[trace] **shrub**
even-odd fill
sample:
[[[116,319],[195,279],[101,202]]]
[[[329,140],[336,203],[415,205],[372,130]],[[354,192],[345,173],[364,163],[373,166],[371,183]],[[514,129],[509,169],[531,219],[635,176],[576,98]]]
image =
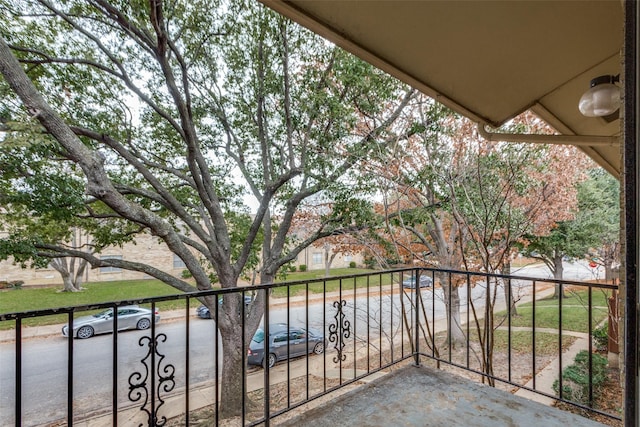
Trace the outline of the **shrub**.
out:
[[[563,384],[562,387],[562,398],[568,400],[582,404],[589,404],[589,352],[585,350],[578,352],[574,360],[574,363],[563,370],[562,375]],[[606,380],[607,376],[607,358],[595,353],[590,355],[592,356],[592,372],[591,379],[594,397],[600,392],[600,388]],[[559,382],[557,379],[553,385],[553,389],[558,396],[559,394]]]
[[[181,278],[186,279],[192,278],[192,274],[191,273],[188,269],[183,269],[181,273]]]
[[[608,322],[604,322],[604,324],[598,327],[593,330],[593,338],[595,346],[598,351],[606,351],[608,347]]]
[[[290,265],[289,267],[289,271],[291,272],[295,272],[297,271],[297,267],[294,265]]]
[[[374,269],[374,268],[376,265],[376,260],[372,257],[365,257],[364,262],[365,265],[367,269]]]
[[[307,270],[307,266],[304,264],[300,265],[299,268],[300,272],[305,272]]]
[[[25,282],[21,280],[18,280],[14,281],[0,281],[0,289],[22,289],[22,287],[24,283]]]
[[[349,268],[356,268],[356,263],[355,261],[351,261],[349,264]]]

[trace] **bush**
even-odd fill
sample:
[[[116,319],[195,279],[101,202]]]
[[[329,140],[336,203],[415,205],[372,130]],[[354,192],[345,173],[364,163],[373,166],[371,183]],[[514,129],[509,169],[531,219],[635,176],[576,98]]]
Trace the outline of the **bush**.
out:
[[[307,266],[304,264],[300,265],[299,268],[300,272],[303,272],[307,271]]]
[[[562,395],[563,399],[582,404],[589,404],[589,352],[585,350],[578,352],[574,360],[574,363],[563,370],[562,375],[563,384],[562,389]],[[592,374],[591,379],[594,397],[599,393],[601,387],[607,379],[607,358],[595,353],[590,355],[592,356]],[[553,385],[553,389],[558,396],[559,394],[559,382],[557,379]]]
[[[188,269],[183,269],[181,273],[181,278],[186,279],[192,278],[192,274],[191,273]]]
[[[290,265],[288,268],[290,272],[295,272],[297,271],[297,267],[294,265]]]
[[[24,283],[25,282],[21,280],[18,280],[14,281],[0,281],[0,289],[22,289],[22,287]]]
[[[349,264],[349,268],[356,268],[356,263],[355,261],[351,261]]]
[[[376,260],[372,257],[365,257],[364,262],[365,267],[368,269],[374,269],[374,268],[376,265]]]
[[[597,328],[593,330],[593,338],[595,346],[598,351],[606,351],[608,348],[608,322],[604,322],[604,324]]]

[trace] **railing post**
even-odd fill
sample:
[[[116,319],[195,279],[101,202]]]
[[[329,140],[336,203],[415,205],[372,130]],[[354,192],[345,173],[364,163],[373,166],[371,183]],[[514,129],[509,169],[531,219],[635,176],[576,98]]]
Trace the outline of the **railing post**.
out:
[[[21,403],[22,395],[22,318],[18,317],[16,320],[15,339],[15,367],[16,371],[15,376],[15,426],[22,426],[22,401]],[[72,334],[72,329],[70,333]]]
[[[264,321],[264,368],[264,413],[265,423],[264,425],[268,427],[270,424],[270,378],[269,355],[271,350],[270,347],[270,330],[269,325],[270,321],[269,310],[269,289],[265,289]],[[242,383],[246,383],[246,371],[245,374],[245,379]],[[244,293],[243,295],[243,307],[244,305]],[[290,326],[287,322],[288,331]],[[243,337],[245,332],[243,327]],[[244,413],[244,407],[243,409],[243,415]]]
[[[150,367],[151,374],[150,399],[151,410],[150,415],[150,420],[153,424],[151,425],[157,425],[156,400],[156,376],[158,371],[156,367],[156,355],[157,349],[156,332],[155,315],[156,307],[155,302],[152,302],[151,307],[151,335],[149,343],[150,353],[151,358]],[[113,315],[114,319],[118,316],[117,306],[114,310]]]
[[[73,349],[74,345],[73,340],[73,317],[74,311],[72,310],[68,312],[68,325],[69,336],[67,346],[68,359],[67,374],[67,422],[68,426],[73,426],[73,366],[74,362],[73,357]]]
[[[414,288],[414,298],[415,316],[414,339],[415,343],[414,350],[414,362],[415,366],[420,366],[420,360],[419,331],[419,318],[421,295],[420,288],[419,286],[421,269],[417,269],[416,274],[416,285]]]
[[[624,306],[624,347],[624,412],[623,417],[625,426],[630,427],[640,424],[640,371],[639,338],[640,333],[639,320],[640,315],[638,286],[639,282],[638,271],[639,259],[638,247],[640,240],[639,231],[638,198],[640,191],[638,182],[640,171],[638,160],[640,155],[638,145],[640,138],[640,128],[638,116],[640,96],[638,82],[640,75],[638,68],[638,46],[640,39],[638,28],[640,24],[640,9],[636,1],[625,1],[624,6],[624,99],[623,133],[624,137],[623,159],[624,211],[624,228],[623,233],[625,237],[624,252],[625,275],[624,280],[625,293]]]
[[[118,321],[117,316],[114,316],[113,329],[112,354],[112,409],[113,413],[112,420],[112,426],[117,427],[118,425],[118,352]],[[112,308],[113,312],[117,314],[117,305],[113,304]]]

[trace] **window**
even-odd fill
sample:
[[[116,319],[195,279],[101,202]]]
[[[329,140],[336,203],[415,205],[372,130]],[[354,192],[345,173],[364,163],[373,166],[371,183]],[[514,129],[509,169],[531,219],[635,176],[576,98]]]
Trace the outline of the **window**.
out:
[[[255,334],[253,338],[253,341],[257,342],[255,343],[260,343],[264,341],[264,330],[260,329],[258,329]]]
[[[312,263],[315,264],[322,264],[322,253],[320,252],[314,252],[312,255]]]
[[[107,273],[120,272],[122,268],[110,266],[105,266],[107,267],[100,267],[100,273]],[[120,255],[107,255],[105,256],[101,256],[102,261],[103,260],[111,259],[118,260],[122,260],[122,256]]]
[[[289,336],[291,341],[292,340],[297,340],[306,338],[306,336],[304,332],[300,331],[294,331],[289,333],[291,334]]]
[[[185,268],[186,266],[184,262],[177,254],[173,254],[173,267],[174,269],[179,268]]]
[[[353,259],[354,258],[350,255],[345,255],[344,257],[344,261],[347,262],[351,262]]]
[[[277,342],[286,342],[288,337],[288,334],[286,333],[281,333],[277,335],[276,335],[274,339],[274,343]]]

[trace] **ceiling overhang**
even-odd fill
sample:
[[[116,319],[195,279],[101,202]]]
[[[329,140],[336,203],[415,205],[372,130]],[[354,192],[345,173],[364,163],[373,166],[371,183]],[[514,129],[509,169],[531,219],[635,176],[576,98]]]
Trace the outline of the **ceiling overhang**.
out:
[[[457,112],[475,121],[496,127],[526,110],[531,109],[562,134],[584,136],[616,136],[620,134],[620,122],[582,116],[577,108],[579,98],[588,87],[591,79],[604,74],[621,74],[620,53],[623,41],[623,10],[620,1],[391,1],[351,0],[347,1],[307,0],[260,0],[266,5],[414,87]],[[619,176],[621,165],[619,144],[580,145],[581,149],[612,174]]]

